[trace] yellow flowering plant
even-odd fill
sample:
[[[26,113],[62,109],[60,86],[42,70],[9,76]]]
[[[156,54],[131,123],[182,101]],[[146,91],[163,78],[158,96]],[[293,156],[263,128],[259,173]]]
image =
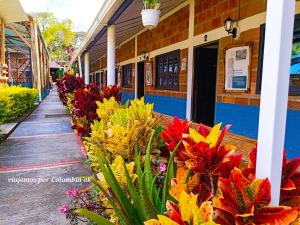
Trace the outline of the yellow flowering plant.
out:
[[[100,121],[96,121],[91,126],[91,130],[90,137],[85,138],[84,143],[93,168],[97,170],[99,169],[99,165],[95,156],[99,151],[105,154],[107,159],[111,161],[119,155],[123,157],[125,161],[133,161],[134,157],[134,151],[136,146],[143,154],[145,154],[146,146],[149,139],[154,130],[158,127],[158,121],[153,112],[153,104],[145,104],[144,99],[137,99],[130,101],[130,105],[121,106],[113,97],[108,100],[104,100],[103,102],[97,102],[98,107],[97,111]],[[157,141],[155,139],[152,145],[157,145]]]

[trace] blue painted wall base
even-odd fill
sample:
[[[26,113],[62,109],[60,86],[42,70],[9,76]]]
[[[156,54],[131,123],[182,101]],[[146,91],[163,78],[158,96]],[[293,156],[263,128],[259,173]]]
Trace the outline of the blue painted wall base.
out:
[[[184,119],[186,116],[186,99],[184,98],[178,98],[165,96],[151,95],[145,95],[144,98],[146,103],[154,103],[154,110],[157,112],[166,114],[172,116],[177,116],[180,118]],[[127,100],[133,100],[135,97],[135,93],[133,92],[122,91],[122,99],[121,101],[123,105]]]
[[[178,98],[166,96],[150,95],[145,95],[145,102],[150,103],[154,103],[154,110],[157,112],[165,114],[172,116],[176,116],[180,118],[185,119],[186,117],[186,98]]]
[[[215,123],[222,122],[225,124],[232,124],[231,132],[252,138],[257,139],[258,133],[259,110],[259,106],[248,106],[233,104],[220,103],[216,103]],[[300,134],[299,130],[300,124],[300,111],[292,110],[288,110],[287,118],[286,131],[285,147],[287,150],[287,154],[290,159],[300,156]]]
[[[134,92],[130,92],[122,91],[122,95],[121,102],[123,104],[125,104],[127,100],[133,100],[135,98],[135,94]]]

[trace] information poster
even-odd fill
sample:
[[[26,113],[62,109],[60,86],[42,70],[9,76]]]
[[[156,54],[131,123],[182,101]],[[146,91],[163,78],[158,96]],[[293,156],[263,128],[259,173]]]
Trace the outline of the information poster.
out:
[[[248,89],[249,66],[250,60],[250,47],[248,46],[244,46],[240,47],[236,47],[226,50],[225,59],[225,90],[239,90],[243,91]]]

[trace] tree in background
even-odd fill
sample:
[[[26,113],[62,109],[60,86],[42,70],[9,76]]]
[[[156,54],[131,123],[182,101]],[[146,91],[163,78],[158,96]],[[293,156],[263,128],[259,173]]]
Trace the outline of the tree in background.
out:
[[[83,41],[86,33],[82,31],[78,31],[80,32],[75,32],[74,34],[75,36],[73,40],[73,44],[72,42],[73,45],[76,49],[80,47],[80,45]]]
[[[46,45],[50,55],[51,61],[59,62],[63,63],[72,60],[72,56],[76,48],[78,48],[80,44],[79,42],[82,41],[82,37],[84,36],[84,32],[72,32],[72,20],[67,19],[60,21],[56,18],[53,13],[49,12],[43,12],[35,14],[38,20],[39,25],[42,33],[43,33]]]

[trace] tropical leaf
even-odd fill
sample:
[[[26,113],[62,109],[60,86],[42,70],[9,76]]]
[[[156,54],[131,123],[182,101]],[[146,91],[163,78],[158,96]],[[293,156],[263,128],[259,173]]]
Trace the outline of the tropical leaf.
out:
[[[271,187],[268,179],[260,179],[248,180],[239,169],[235,168],[231,173],[229,179],[223,178],[219,178],[218,187],[218,191],[213,200],[213,205],[217,211],[216,216],[216,221],[225,224],[232,224],[225,222],[234,220],[236,224],[246,224],[254,221],[257,224],[289,224],[297,218],[298,212],[298,208],[284,207],[268,207],[271,200]]]
[[[298,169],[300,166],[300,157],[295,159],[294,159],[286,163],[285,162],[283,166],[282,177],[282,182],[281,189],[284,190],[293,190],[297,188],[297,183],[293,178],[294,175],[299,174]],[[300,182],[299,185],[300,187]]]
[[[212,129],[209,134],[206,138],[206,142],[208,143],[210,148],[215,146],[217,143],[219,137],[220,131],[220,130],[222,123],[218,123],[220,124],[215,125]]]
[[[281,179],[281,200],[289,199],[294,198],[300,197],[300,174],[299,170],[300,164],[300,157],[294,159],[290,161],[289,162],[286,156],[286,151],[284,151],[283,160],[282,174]],[[254,179],[255,175],[256,164],[257,150],[257,145],[256,147],[252,149],[249,155],[249,163],[247,168],[243,169],[243,174],[249,179]]]
[[[193,221],[194,213],[198,213],[200,212],[196,212],[195,208],[197,208],[197,195],[193,195],[191,196],[184,191],[183,191],[180,196],[179,201],[179,208],[181,213],[181,217],[183,221],[185,221],[189,223],[192,221]]]
[[[142,176],[142,180],[141,180],[139,188],[140,190],[140,195],[143,206],[144,214],[146,218],[146,220],[152,219],[156,219],[157,217],[157,212],[154,206],[153,201],[152,202],[148,191],[149,189],[147,191],[146,176],[146,172],[144,172]]]
[[[81,208],[74,210],[74,213],[81,217],[84,217],[97,224],[98,225],[115,225],[103,217],[95,213],[82,208]]]
[[[119,200],[113,195],[108,194],[107,192],[96,179],[92,178],[91,177],[91,182],[95,184],[102,192],[107,199],[111,206],[113,207],[114,211],[114,212],[117,216],[121,224],[122,225],[131,225],[132,223],[127,216],[127,214],[124,210],[120,205]]]
[[[181,122],[179,118],[178,117],[174,117],[173,122],[169,124],[162,130],[161,135],[162,138],[166,147],[170,152],[174,151],[174,150],[176,146],[182,139],[183,134],[187,134],[189,132],[190,122],[189,124],[187,120],[185,120]],[[183,144],[180,144],[179,148],[177,152],[176,157],[178,157],[180,161],[183,161],[189,158],[185,155],[185,150]]]
[[[146,225],[177,225],[179,224],[175,222],[169,218],[163,215],[158,215],[158,220],[154,219],[149,220],[144,223]]]
[[[270,207],[264,207],[259,210],[255,215],[254,217],[256,225],[257,224],[261,224],[276,225],[280,224],[281,225],[289,225],[297,219],[299,213],[297,208],[285,207],[287,206],[272,207],[268,206]]]
[[[138,177],[139,180],[141,180],[142,176],[143,171],[142,173],[141,158],[139,150],[138,152],[138,148],[139,147],[135,146],[135,156],[134,156],[136,167],[136,173]]]
[[[180,141],[176,146],[174,150],[170,153],[170,157],[167,168],[166,176],[165,176],[163,189],[161,205],[160,213],[164,213],[166,209],[166,204],[168,192],[169,191],[171,187],[171,183],[172,179],[176,177],[176,168],[174,160],[176,154],[182,142]]]
[[[137,191],[133,183],[132,184],[132,180],[125,164],[125,162],[124,161],[124,166],[125,174],[128,186],[128,190],[131,198],[132,199],[136,209],[139,215],[143,222],[144,221],[146,220],[145,210],[143,210],[144,205],[143,205],[138,192]]]
[[[115,197],[118,201],[123,212],[126,212],[126,215],[129,220],[133,222],[130,223],[136,224],[140,224],[142,223],[142,219],[135,215],[137,215],[138,214],[136,209],[133,206],[130,201],[127,197],[125,192],[122,189],[113,173],[113,172],[109,164],[105,158],[99,154],[99,160],[102,172],[108,185],[111,189]]]
[[[225,126],[222,131],[220,131],[221,123],[219,123],[212,128],[210,132],[202,125],[201,124],[198,131],[191,128],[189,130],[189,134],[183,134],[183,143],[185,151],[185,155],[189,158],[185,162],[188,168],[194,172],[205,173],[219,176],[228,178],[230,172],[234,167],[239,165],[241,161],[242,155],[233,155],[235,150],[235,146],[229,145],[220,146],[223,138],[226,133],[230,127],[230,125]]]

